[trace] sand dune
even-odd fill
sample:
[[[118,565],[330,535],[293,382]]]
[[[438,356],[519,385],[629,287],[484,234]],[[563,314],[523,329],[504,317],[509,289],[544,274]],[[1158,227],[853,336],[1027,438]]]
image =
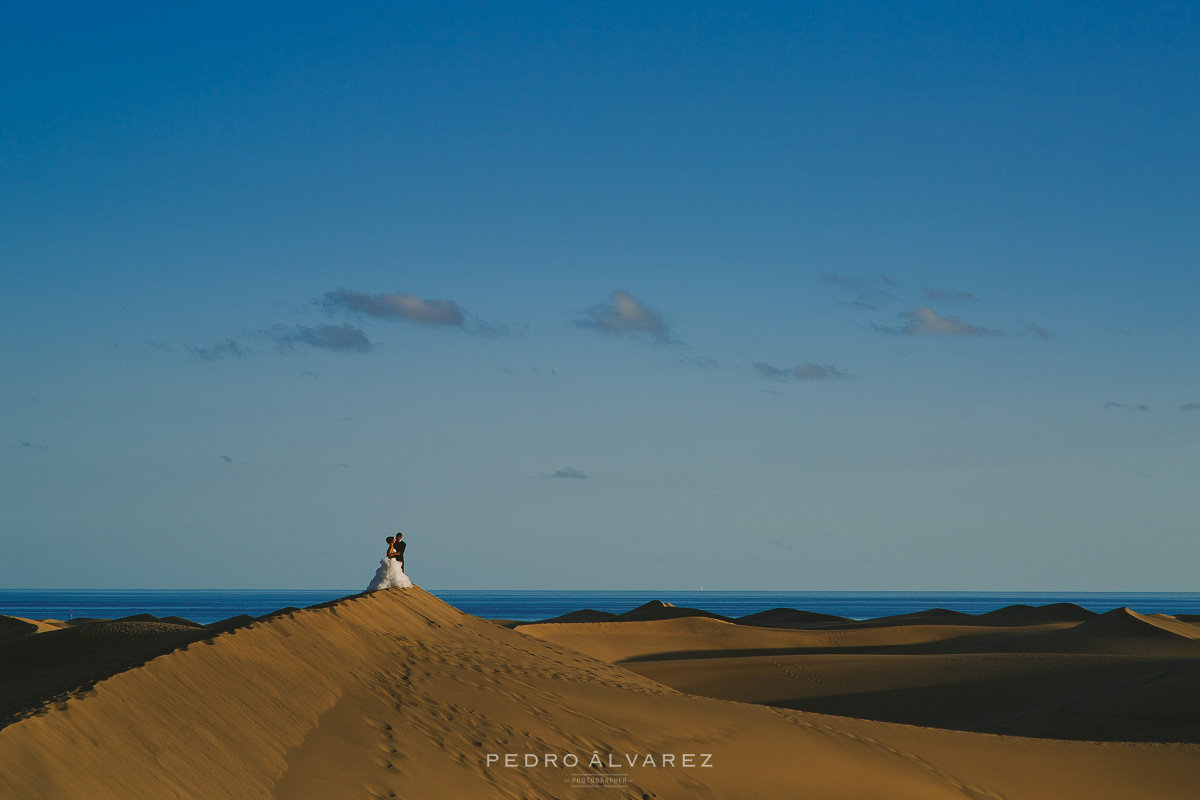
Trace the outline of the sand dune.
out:
[[[1023,638],[1055,630],[1063,625],[1030,626],[1017,629],[978,625],[922,624],[871,626],[852,621],[843,626],[822,625],[802,628],[761,627],[744,625],[703,617],[682,617],[644,622],[552,623],[519,624],[517,630],[579,650],[600,659],[617,662],[687,658],[826,652],[893,652],[900,653],[959,652],[964,648],[990,649],[1000,638],[1015,648]]]
[[[1098,616],[1097,613],[1071,603],[1055,603],[1041,606],[1032,606],[1023,604],[1013,605],[975,616],[976,620],[990,624],[1010,626],[1023,625],[1048,624],[1062,622],[1083,622]]]
[[[563,798],[599,795],[626,798],[987,798],[1191,798],[1200,776],[1200,748],[1192,745],[1102,744],[992,736],[821,715],[684,694],[649,678],[548,641],[468,616],[416,588],[384,591],[278,615],[221,633],[198,631],[204,638],[117,672],[0,730],[0,795],[22,798],[281,798]],[[659,626],[678,639],[687,624],[701,637],[720,627],[755,630],[701,617],[645,622],[584,623],[575,627]],[[598,789],[572,786],[573,774],[623,776],[627,783]],[[618,766],[562,768],[567,753],[588,762],[593,752]],[[98,629],[100,639],[138,639],[118,629]],[[512,754],[518,765],[532,755],[538,766],[504,767],[503,755]],[[764,636],[789,635],[796,631],[761,628]],[[546,766],[543,755],[558,755],[557,764]],[[49,631],[21,637],[39,639],[56,635]]]
[[[922,613],[881,620],[824,622],[787,630],[733,625],[705,619],[679,619],[637,624],[525,625],[519,629],[617,663],[682,691],[712,697],[808,711],[959,730],[1067,739],[1200,742],[1200,628],[1176,618],[1117,609],[1102,615],[1062,604],[1038,608],[1012,607],[976,617]]]
[[[626,665],[629,669],[688,693],[794,709],[957,730],[1064,739],[1200,742],[1200,663],[1194,660],[1168,660],[1056,654],[884,655],[823,655],[777,656],[637,662]]]
[[[574,611],[552,618],[541,621],[548,623],[602,622],[614,620],[617,615],[611,612],[600,611],[588,608]],[[506,624],[511,622],[515,625],[529,624],[524,622],[504,620]]]
[[[727,617],[700,609],[684,607],[678,607],[662,601],[652,600],[629,611],[620,614],[589,609],[576,610],[553,618],[541,620],[540,624],[623,621],[648,621],[694,617],[701,617],[728,621],[732,621]],[[516,623],[519,625],[532,623]]]
[[[40,624],[36,621],[17,617],[7,616],[0,616],[0,642],[32,633],[39,632]]]
[[[831,615],[788,608],[775,608],[742,616],[733,620],[739,624],[775,627],[810,626],[816,623],[840,623],[849,622],[847,618]]]
[[[696,617],[720,620],[727,622],[732,621],[729,617],[699,609],[686,607],[679,607],[660,601],[652,600],[630,611],[615,616],[613,621],[649,621]]]
[[[0,719],[17,717],[44,703],[46,699],[74,691],[212,633],[190,623],[186,626],[163,621],[156,618],[118,621],[90,620],[85,622],[49,620],[37,622],[11,617],[0,617]]]

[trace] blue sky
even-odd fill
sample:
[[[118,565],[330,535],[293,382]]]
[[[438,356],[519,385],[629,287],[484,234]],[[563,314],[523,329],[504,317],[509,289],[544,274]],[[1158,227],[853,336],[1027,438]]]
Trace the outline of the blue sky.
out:
[[[0,34],[0,372],[0,586],[354,588],[367,583],[386,534],[405,530],[414,579],[433,588],[567,588],[1192,590],[1199,555],[1200,371],[1195,368],[1200,290],[1200,11],[1188,4],[629,4],[401,4],[341,6],[211,4],[184,10],[128,5],[8,9]]]

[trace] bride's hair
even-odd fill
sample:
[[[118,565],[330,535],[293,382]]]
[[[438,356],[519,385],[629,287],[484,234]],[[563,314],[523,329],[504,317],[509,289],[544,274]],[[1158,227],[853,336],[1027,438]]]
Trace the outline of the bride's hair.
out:
[[[390,536],[386,536],[386,541],[390,543],[394,541],[394,537]]]

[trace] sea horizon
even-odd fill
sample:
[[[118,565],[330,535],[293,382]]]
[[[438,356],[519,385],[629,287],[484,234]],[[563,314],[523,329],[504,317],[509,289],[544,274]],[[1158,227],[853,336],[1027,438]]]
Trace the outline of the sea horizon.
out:
[[[701,609],[733,618],[774,608],[785,607],[858,619],[877,618],[938,608],[969,614],[981,614],[1011,605],[1036,606],[1068,602],[1098,613],[1126,606],[1139,613],[1200,614],[1200,592],[927,591],[845,590],[798,591],[645,589],[641,590],[551,590],[427,589],[431,594],[469,614],[485,618],[524,621],[542,620],[584,608],[620,614],[652,600]],[[0,615],[39,619],[118,618],[140,614],[180,617],[204,624],[243,614],[261,616],[286,608],[302,608],[361,593],[360,589],[144,589],[114,590],[92,589],[0,589]]]

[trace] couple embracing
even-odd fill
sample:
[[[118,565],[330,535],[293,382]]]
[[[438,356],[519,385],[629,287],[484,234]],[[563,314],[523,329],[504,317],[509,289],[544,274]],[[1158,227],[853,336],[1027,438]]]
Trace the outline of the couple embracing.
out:
[[[406,547],[406,543],[402,541],[403,537],[403,533],[398,533],[394,536],[385,537],[388,545],[387,557],[399,561],[400,569],[403,570],[404,566],[404,554]]]
[[[390,588],[407,588],[413,585],[411,581],[404,573],[404,560],[406,544],[403,540],[403,534],[398,534],[386,537],[388,548],[386,556],[380,561],[380,565],[373,579],[368,587],[367,591],[373,591]]]

